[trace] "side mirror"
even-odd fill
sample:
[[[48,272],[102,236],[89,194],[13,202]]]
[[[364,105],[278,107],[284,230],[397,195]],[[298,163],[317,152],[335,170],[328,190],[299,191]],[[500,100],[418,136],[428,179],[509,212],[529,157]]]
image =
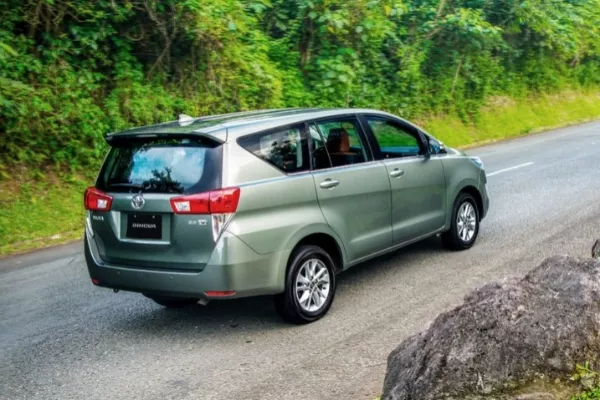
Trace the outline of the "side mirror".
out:
[[[438,142],[439,148],[439,154],[447,154],[447,151],[445,146],[442,142]]]
[[[418,132],[419,138],[421,142],[421,146],[423,150],[423,154],[426,158],[430,157],[432,153],[430,145],[429,139],[422,131],[418,130]]]
[[[429,137],[428,138],[428,144],[429,150],[431,154],[447,154],[446,148],[445,147],[443,143],[433,138]]]

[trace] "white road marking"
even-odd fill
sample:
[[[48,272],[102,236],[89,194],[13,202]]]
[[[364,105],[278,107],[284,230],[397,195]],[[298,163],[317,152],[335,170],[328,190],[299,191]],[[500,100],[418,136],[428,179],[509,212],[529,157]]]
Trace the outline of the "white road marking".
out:
[[[527,167],[536,164],[533,162],[530,162],[523,164],[500,170],[487,174],[487,177],[495,176],[496,175],[506,172],[521,168]]]

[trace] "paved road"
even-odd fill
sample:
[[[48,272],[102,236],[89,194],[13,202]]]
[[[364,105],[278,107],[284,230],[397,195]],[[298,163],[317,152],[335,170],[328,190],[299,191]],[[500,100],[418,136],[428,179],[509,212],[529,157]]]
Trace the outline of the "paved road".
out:
[[[0,260],[0,398],[17,399],[125,398],[166,399],[371,399],[381,392],[387,354],[404,339],[424,328],[438,313],[459,303],[467,292],[483,283],[528,271],[546,257],[558,253],[587,256],[594,238],[600,237],[600,121],[472,150],[486,162],[492,206],[476,247],[465,253],[448,253],[435,238],[353,269],[339,277],[338,295],[327,318],[308,326],[293,327],[280,322],[268,297],[217,303],[177,311],[165,310],[138,295],[93,288],[84,267],[81,244]]]

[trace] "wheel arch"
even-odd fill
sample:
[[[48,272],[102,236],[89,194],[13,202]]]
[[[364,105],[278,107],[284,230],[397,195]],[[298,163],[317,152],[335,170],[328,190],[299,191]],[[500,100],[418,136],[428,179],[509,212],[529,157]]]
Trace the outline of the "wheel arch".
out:
[[[336,273],[340,272],[346,268],[348,264],[346,253],[342,242],[337,234],[328,226],[320,225],[316,227],[306,227],[295,234],[289,241],[289,246],[286,247],[294,250],[300,246],[305,245],[315,245],[321,247],[330,254],[336,264]]]
[[[460,191],[459,191],[456,197],[458,197],[460,194],[465,193],[470,195],[475,199],[478,210],[478,214],[480,221],[483,219],[482,217],[484,209],[483,198],[483,197],[480,192],[476,187],[472,186],[466,186]]]
[[[476,201],[481,221],[482,217],[484,208],[483,200],[483,196],[478,188],[478,184],[477,180],[471,179],[465,179],[458,184],[454,186],[455,190],[449,191],[447,201],[446,223],[445,225],[446,229],[450,229],[451,225],[452,215],[454,208],[456,200],[461,193],[467,193],[471,195]]]

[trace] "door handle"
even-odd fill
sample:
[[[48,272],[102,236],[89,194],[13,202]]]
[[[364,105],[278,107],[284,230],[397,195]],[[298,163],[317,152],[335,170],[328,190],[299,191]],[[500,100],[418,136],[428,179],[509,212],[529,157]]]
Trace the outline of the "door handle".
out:
[[[392,170],[389,174],[391,177],[395,178],[399,178],[405,175],[405,172],[406,171],[395,168],[397,169]]]
[[[330,189],[335,187],[339,185],[340,183],[338,180],[334,180],[328,179],[320,183],[320,187],[324,189]]]

